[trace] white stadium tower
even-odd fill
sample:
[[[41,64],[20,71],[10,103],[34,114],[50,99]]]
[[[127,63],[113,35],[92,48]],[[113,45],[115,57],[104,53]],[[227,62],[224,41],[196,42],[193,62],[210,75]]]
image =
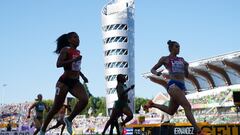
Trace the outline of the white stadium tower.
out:
[[[118,74],[124,74],[128,79],[126,83],[128,87],[134,83],[134,43],[134,0],[113,0],[106,4],[101,12],[102,16],[102,28],[104,47],[104,59],[105,71],[106,91],[107,95],[106,96],[106,104],[108,112],[110,112],[115,100],[117,100],[117,96],[116,89],[117,82],[116,78]],[[133,112],[134,108],[134,90],[130,90],[128,94],[130,102],[129,104]]]

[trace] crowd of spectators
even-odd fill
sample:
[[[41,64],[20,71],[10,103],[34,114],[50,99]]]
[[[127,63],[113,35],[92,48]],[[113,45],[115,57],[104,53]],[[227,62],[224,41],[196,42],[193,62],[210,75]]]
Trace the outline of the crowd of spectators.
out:
[[[235,123],[239,123],[238,108],[237,106],[234,106],[232,91],[233,90],[228,89],[225,91],[221,91],[220,93],[216,93],[212,92],[212,94],[203,96],[198,98],[196,97],[197,98],[188,99],[192,106],[192,111],[195,117],[198,122],[207,122],[213,124]],[[177,113],[170,122],[187,122],[187,120],[185,116],[184,111],[180,108]]]
[[[197,98],[188,99],[191,104],[193,107],[194,108],[210,107],[217,106],[226,105],[221,103],[224,103],[222,102],[227,103],[233,103],[232,92],[231,90],[225,90],[227,91],[223,91],[219,93],[216,93],[212,92],[212,94],[211,94]]]
[[[9,124],[11,124],[11,130],[15,131],[34,130],[33,119],[33,118],[28,119],[27,116],[29,107],[30,107],[32,103],[30,102],[24,102],[26,103],[12,104],[6,104],[0,105],[0,132],[2,131],[6,131]],[[92,117],[94,116],[87,117],[84,115],[80,115],[76,117],[73,122],[73,127],[76,129],[78,129],[85,133],[88,132],[101,133],[107,120],[110,118],[108,117],[102,116]],[[56,121],[55,119],[50,122],[49,127],[55,125]],[[50,131],[50,134],[54,132],[60,132],[60,128]],[[30,115],[33,116],[34,116],[34,114]],[[31,112],[34,113],[34,111]]]
[[[240,119],[239,115],[237,111],[237,107],[233,107],[234,106],[230,107],[223,107],[215,108],[209,111],[209,108],[206,108],[193,110],[193,113],[198,123],[199,122],[207,122],[211,124],[218,124],[235,123],[239,123]],[[179,110],[177,114],[175,115],[174,116],[171,120],[172,123],[181,122],[188,122],[186,118],[183,110]]]
[[[1,104],[0,107],[0,128],[2,128],[11,123],[13,129],[21,128],[19,126],[25,125],[32,124],[31,120],[26,118],[27,112],[31,104],[28,102],[24,102],[26,103],[12,104]]]
[[[206,122],[214,124],[231,123],[239,123],[240,119],[238,116],[238,112],[240,109],[234,106],[231,91],[227,90],[228,91],[223,91],[217,94],[203,96],[199,98],[189,99],[189,100],[193,107],[193,113],[198,123],[199,122]],[[32,103],[33,102],[24,102],[26,103],[10,104],[0,104],[0,131],[2,130],[6,131],[7,129],[19,131],[29,130],[34,130],[33,118],[28,119],[27,116],[28,110]],[[79,115],[75,120],[74,118],[73,125],[74,129],[80,130],[78,131],[85,134],[89,133],[101,133],[107,120],[110,118],[105,116],[100,116],[95,117],[91,116]],[[184,111],[180,108],[174,116],[170,121],[171,123],[182,122],[188,122],[185,116]],[[160,116],[156,114],[148,114],[150,113],[144,115],[147,117],[153,118],[157,118]],[[54,132],[60,132],[60,128],[50,131],[50,134]],[[56,120],[52,120],[49,127],[55,125]],[[212,104],[215,104],[219,104],[216,106],[206,106]],[[195,107],[200,104],[205,105],[205,106],[201,106]],[[139,115],[135,115],[135,121]],[[227,105],[224,103],[232,103]],[[34,114],[30,115],[34,117]],[[8,126],[11,125],[11,128]],[[34,113],[34,111],[31,112]]]

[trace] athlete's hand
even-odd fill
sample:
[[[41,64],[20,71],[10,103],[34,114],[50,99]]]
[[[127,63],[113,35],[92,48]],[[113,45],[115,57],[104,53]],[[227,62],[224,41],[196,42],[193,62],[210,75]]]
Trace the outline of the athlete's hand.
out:
[[[83,81],[85,82],[83,83],[88,83],[88,79],[84,76],[83,78],[82,76]]]
[[[160,76],[163,74],[161,72],[156,72],[158,73],[155,75]]]
[[[134,89],[135,85],[131,85],[130,88],[130,89]]]

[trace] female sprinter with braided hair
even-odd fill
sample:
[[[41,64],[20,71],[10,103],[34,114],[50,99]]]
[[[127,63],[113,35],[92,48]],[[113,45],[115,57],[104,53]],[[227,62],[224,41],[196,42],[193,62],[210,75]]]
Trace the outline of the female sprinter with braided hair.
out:
[[[72,120],[85,108],[88,103],[88,96],[85,90],[83,85],[79,80],[79,76],[80,76],[86,84],[88,80],[80,70],[82,57],[79,50],[76,48],[78,47],[80,42],[79,37],[76,32],[69,32],[71,33],[64,34],[60,36],[57,40],[57,47],[55,51],[56,54],[59,54],[58,59],[56,64],[57,68],[63,67],[64,71],[64,73],[62,74],[57,82],[56,87],[56,92],[54,101],[53,106],[47,116],[42,126],[40,133],[40,135],[45,135],[46,129],[51,120],[56,113],[60,110],[64,103],[67,93],[69,92],[79,100],[68,117],[64,118],[64,121],[67,127],[67,131],[71,134],[72,134]]]

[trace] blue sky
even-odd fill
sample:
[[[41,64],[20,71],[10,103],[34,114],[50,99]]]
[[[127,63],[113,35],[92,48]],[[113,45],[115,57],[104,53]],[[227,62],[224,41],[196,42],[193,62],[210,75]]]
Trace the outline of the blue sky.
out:
[[[104,73],[103,46],[101,28],[101,8],[109,1],[103,0],[70,0],[66,1],[52,0],[45,0],[37,1],[27,0],[23,1],[3,0],[0,4],[0,46],[1,50],[0,57],[0,102],[9,103],[32,101],[38,93],[42,93],[45,99],[53,99],[55,92],[55,83],[64,70],[55,67],[57,55],[53,53],[56,46],[55,41],[61,34],[73,31],[78,33],[81,39],[80,50],[83,55],[82,72],[89,78],[89,90],[96,96],[103,96],[106,94],[105,90]],[[168,55],[168,51],[166,43],[169,39],[178,41],[181,45],[181,49],[180,56],[183,56],[189,62],[222,54],[240,50],[240,10],[239,12],[240,0],[225,1],[221,0],[207,0],[195,1],[191,0],[179,1],[175,0],[167,1],[160,0],[140,1],[135,1],[136,8],[135,13],[135,96],[150,98],[154,97],[159,91],[165,92],[164,88],[147,80],[140,75],[149,71],[162,55]]]

